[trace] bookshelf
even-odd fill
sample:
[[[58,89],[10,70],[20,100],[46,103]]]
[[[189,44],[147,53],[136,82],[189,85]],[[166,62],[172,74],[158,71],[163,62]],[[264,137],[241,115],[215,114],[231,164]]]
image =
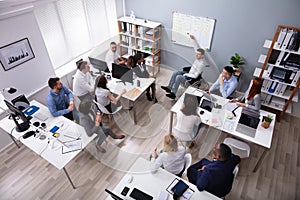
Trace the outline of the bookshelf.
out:
[[[297,28],[285,26],[278,26],[272,41],[270,40],[266,40],[263,46],[268,49],[267,55],[260,55],[258,62],[263,63],[262,68],[256,68],[254,72],[254,76],[260,77],[264,79],[262,90],[262,105],[280,111],[280,115],[279,120],[285,112],[290,113],[292,112],[292,102],[299,102],[299,96],[298,92],[300,84],[300,50],[299,46],[300,42],[300,28]]]
[[[135,55],[138,51],[144,53],[145,57],[145,64],[150,67],[153,75],[159,73],[160,69],[160,62],[161,58],[160,54],[161,48],[161,41],[162,27],[161,23],[155,22],[150,21],[142,19],[136,19],[138,18],[133,19],[127,16],[125,16],[118,19],[119,34],[120,50],[120,55],[125,58],[127,58],[131,55]]]

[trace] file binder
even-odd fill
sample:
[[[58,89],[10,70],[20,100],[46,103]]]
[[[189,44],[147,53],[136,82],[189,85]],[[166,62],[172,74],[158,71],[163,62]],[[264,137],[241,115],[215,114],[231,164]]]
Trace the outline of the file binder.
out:
[[[281,48],[281,46],[283,42],[287,32],[287,31],[286,27],[285,29],[281,29],[280,33],[274,46],[274,48],[278,48],[277,49]]]
[[[295,77],[293,79],[292,84],[296,85],[297,84],[300,77],[300,71],[298,71],[295,75]]]
[[[288,86],[284,84],[283,83],[280,91],[280,95],[283,95],[284,94],[287,87]]]
[[[268,81],[268,85],[267,83],[265,90],[268,91],[269,91],[269,89],[271,86],[273,82],[274,81]]]
[[[265,101],[264,102],[265,104],[269,104],[271,100],[272,96],[273,95],[267,95]]]
[[[283,43],[281,47],[282,49],[286,49],[287,48],[292,35],[293,35],[293,30],[288,30],[285,38]]]
[[[264,79],[263,83],[262,88],[263,91],[267,91],[266,88],[269,82],[269,80]]]
[[[282,51],[282,53],[281,51],[277,59],[276,64],[279,65],[277,66],[282,65],[283,61],[282,63],[283,59],[284,57],[285,59],[284,55],[285,57],[286,52]]]
[[[274,93],[278,84],[278,82],[272,82],[272,85],[270,87],[268,91],[270,92],[268,93]]]
[[[278,95],[280,94],[280,89],[281,91],[282,84],[279,83],[277,86],[276,91],[275,89],[275,94]]]

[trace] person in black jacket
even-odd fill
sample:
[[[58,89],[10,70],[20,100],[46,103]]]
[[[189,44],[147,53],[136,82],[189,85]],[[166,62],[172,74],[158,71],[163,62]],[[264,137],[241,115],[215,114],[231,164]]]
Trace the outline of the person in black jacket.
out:
[[[137,77],[144,78],[155,78],[149,74],[144,63],[144,55],[141,53],[137,53],[134,57],[134,59],[136,63],[135,68],[134,66],[133,71]],[[150,87],[145,91],[147,92],[146,94],[148,101],[152,101],[154,98],[154,100],[156,104],[157,100],[155,96],[156,87],[154,83],[156,82],[152,83]],[[150,95],[150,89],[151,87],[152,93],[152,95]]]
[[[221,198],[226,196],[231,190],[234,177],[233,171],[237,164],[240,163],[240,157],[236,155],[232,154],[230,147],[223,143],[216,145],[213,150],[213,160],[204,159],[190,166],[187,171],[187,176],[190,182],[196,185],[199,191],[205,190]]]

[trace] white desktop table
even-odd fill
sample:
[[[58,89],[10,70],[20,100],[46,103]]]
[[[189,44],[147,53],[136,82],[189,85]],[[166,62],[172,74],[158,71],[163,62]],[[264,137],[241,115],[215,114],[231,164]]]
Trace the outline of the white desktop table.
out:
[[[136,161],[131,167],[125,176],[121,180],[118,184],[114,189],[107,188],[120,197],[124,199],[133,199],[129,197],[129,195],[134,187],[152,196],[154,200],[157,200],[159,196],[161,191],[165,190],[170,185],[172,181],[176,178],[181,179],[176,176],[161,168],[155,174],[151,173],[150,161],[144,159],[140,157]],[[182,179],[186,183],[187,183],[194,192],[190,199],[191,200],[206,200],[221,199],[208,192],[204,191],[200,192],[196,186]],[[126,196],[121,195],[121,192],[126,185],[130,189]],[[171,194],[169,194],[169,200],[172,200]],[[108,196],[107,200],[111,200],[112,198]],[[131,182],[127,181],[132,178]]]
[[[121,96],[123,97],[131,102],[133,106],[133,113],[134,123],[137,124],[136,111],[134,104],[142,95],[155,81],[155,79],[153,78],[135,78],[133,81],[133,83],[125,82],[121,82],[121,80],[115,78],[111,78],[111,80],[108,80],[108,87],[112,93],[119,95],[122,91],[124,88],[128,92]],[[141,92],[138,95],[130,96],[128,94],[129,91],[136,88]],[[137,83],[138,79],[140,81],[140,85],[138,88]],[[155,92],[154,94],[153,103],[155,103]]]
[[[265,148],[256,165],[253,171],[254,173],[261,163],[268,149],[270,149],[275,125],[275,121],[276,115],[273,113],[271,113],[260,109],[260,122],[263,116],[270,115],[274,118],[273,119],[268,129],[261,127],[261,122],[259,124],[256,131],[255,137],[251,137],[235,130],[237,126],[242,109],[243,108],[238,108],[235,112],[237,116],[232,119],[227,119],[226,116],[228,116],[236,105],[235,103],[230,103],[222,97],[212,94],[213,97],[218,101],[214,102],[223,107],[220,109],[213,108],[212,112],[209,112],[199,107],[198,113],[203,110],[204,114],[200,115],[202,122],[203,123],[230,134],[243,140],[256,144]],[[173,119],[173,114],[179,112],[180,109],[183,103],[184,98],[184,94],[187,93],[192,94],[196,96],[202,96],[203,91],[189,86],[185,92],[174,105],[171,109],[170,118],[169,133],[172,133]]]
[[[18,132],[14,129],[15,125],[12,119],[10,119],[7,117],[0,121],[0,127],[10,135],[12,131],[12,136],[21,142],[26,146],[46,160],[58,169],[60,170],[63,169],[65,173],[73,188],[76,189],[70,177],[65,168],[66,165],[76,156],[82,151],[79,150],[63,154],[62,149],[63,144],[60,142],[66,142],[80,137],[81,143],[81,149],[84,149],[96,136],[95,134],[90,137],[86,134],[85,129],[81,126],[70,120],[62,116],[58,117],[53,117],[49,111],[47,107],[38,102],[34,100],[29,103],[38,107],[40,109],[32,115],[31,123],[30,128],[26,131],[22,132]],[[22,137],[27,131],[39,129],[31,124],[37,121],[41,123],[45,122],[47,127],[44,131],[40,129],[38,134],[37,132],[37,136],[41,133],[45,135],[47,139],[41,140],[37,137],[31,136],[31,137],[24,139]],[[49,131],[53,126],[57,126],[60,128],[56,131],[61,134],[56,140]],[[45,121],[41,121],[34,116],[38,113],[41,113],[48,117]],[[57,141],[58,138],[61,141]]]

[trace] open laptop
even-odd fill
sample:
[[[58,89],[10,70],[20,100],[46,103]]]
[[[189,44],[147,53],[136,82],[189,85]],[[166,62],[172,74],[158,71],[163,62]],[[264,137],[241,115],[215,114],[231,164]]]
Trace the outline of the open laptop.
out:
[[[122,80],[123,82],[127,82],[132,83],[133,81],[133,71],[129,68],[125,66],[116,64],[114,63],[112,63],[112,77]]]
[[[243,111],[242,112],[236,128],[236,131],[242,133],[251,137],[255,137],[256,131],[260,120],[259,117],[260,116],[258,112],[249,111],[248,109],[243,109]]]

